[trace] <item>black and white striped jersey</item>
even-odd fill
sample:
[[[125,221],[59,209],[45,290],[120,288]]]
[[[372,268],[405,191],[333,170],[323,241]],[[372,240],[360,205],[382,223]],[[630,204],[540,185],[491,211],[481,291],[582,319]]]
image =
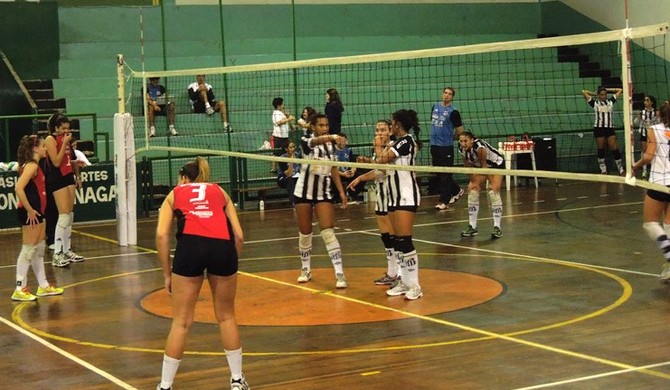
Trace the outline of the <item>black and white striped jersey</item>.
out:
[[[465,151],[459,144],[459,151],[465,161],[476,167],[482,167],[482,163],[480,160],[478,151],[483,148],[486,152],[486,163],[485,167],[489,168],[501,166],[504,162],[504,158],[501,152],[491,146],[488,142],[478,139],[474,139],[472,149]]]
[[[389,206],[393,207],[410,206],[418,207],[420,204],[420,192],[416,176],[414,171],[397,170],[389,169],[387,172],[387,182],[389,186]],[[390,147],[396,157],[390,164],[400,166],[414,166],[417,152],[417,146],[411,134],[408,134],[392,142]]]
[[[613,106],[617,100],[615,96],[611,96],[604,101],[597,99],[592,98],[587,102],[594,110],[595,115],[594,128],[610,128],[614,127],[613,118]]]
[[[301,164],[300,173],[294,191],[294,196],[309,200],[332,200],[331,187],[331,173],[332,167],[327,165],[319,165],[317,161],[337,161],[333,144],[329,142],[325,144],[312,146],[311,142],[314,137],[313,133],[309,132],[301,137],[301,147],[303,151],[305,162]]]
[[[375,210],[376,214],[381,215],[386,215],[388,211],[388,201],[389,196],[388,183],[386,172],[379,170],[375,170],[375,179],[374,181],[376,189],[376,199]],[[376,162],[376,154],[373,154],[372,158],[372,162]]]
[[[640,125],[639,129],[641,133],[644,130],[646,134],[646,128],[658,123],[658,119],[656,116],[656,112],[654,109],[650,110],[643,109],[640,113]]]

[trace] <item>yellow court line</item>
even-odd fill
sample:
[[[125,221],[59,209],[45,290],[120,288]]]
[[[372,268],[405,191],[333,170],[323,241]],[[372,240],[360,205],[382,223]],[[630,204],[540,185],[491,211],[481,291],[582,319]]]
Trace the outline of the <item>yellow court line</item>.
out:
[[[567,321],[538,328],[501,334],[452,322],[413,313],[337,294],[331,291],[318,290],[302,285],[286,282],[247,272],[239,272],[243,275],[279,285],[300,289],[313,294],[319,294],[382,310],[394,312],[401,315],[455,328],[478,334],[486,337],[446,342],[407,346],[323,351],[279,352],[263,352],[251,353],[245,352],[246,356],[313,355],[342,354],[413,349],[496,339],[500,339],[560,354],[591,361],[627,370],[638,370],[647,374],[664,378],[670,379],[669,375],[645,369],[641,369],[627,364],[521,339],[514,337],[520,335],[564,326],[595,317],[616,308],[629,299],[632,294],[632,288],[626,280],[608,272],[582,265],[578,265],[563,261],[523,255],[511,255],[518,260],[535,261],[571,267],[587,271],[595,272],[617,281],[623,288],[623,294],[612,304],[595,312]],[[87,346],[128,351],[163,353],[163,350],[121,346],[83,341],[52,335],[34,328],[23,321],[20,314],[26,304],[20,304],[15,308],[12,319],[23,327],[35,333],[45,337]],[[103,277],[70,285],[67,288],[88,283],[140,273],[153,272],[161,268],[155,268]],[[222,352],[205,352],[191,351],[185,353],[191,355],[222,355]],[[369,255],[369,253],[351,253],[350,256],[363,255]],[[425,255],[446,255],[438,253],[425,253]],[[488,250],[484,252],[496,252]]]

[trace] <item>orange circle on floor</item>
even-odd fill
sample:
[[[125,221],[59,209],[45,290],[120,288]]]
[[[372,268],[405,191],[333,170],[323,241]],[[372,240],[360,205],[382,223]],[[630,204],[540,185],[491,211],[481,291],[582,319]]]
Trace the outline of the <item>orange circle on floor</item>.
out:
[[[296,282],[299,270],[282,270],[249,274],[239,274],[238,279],[236,307],[238,325],[287,326],[326,325],[374,322],[408,318],[407,314],[430,315],[458,310],[480,304],[493,299],[504,291],[504,287],[494,279],[467,273],[426,269],[420,270],[420,282],[425,296],[415,301],[408,301],[402,297],[388,297],[385,292],[388,286],[376,286],[372,282],[384,272],[377,268],[349,268],[345,270],[349,285],[347,289],[335,290],[335,278],[332,268],[312,269],[313,278],[309,283],[301,284]],[[170,299],[164,288],[144,296],[140,305],[146,310],[156,315],[171,318],[172,309]],[[196,307],[195,322],[215,323],[209,284],[205,280]]]

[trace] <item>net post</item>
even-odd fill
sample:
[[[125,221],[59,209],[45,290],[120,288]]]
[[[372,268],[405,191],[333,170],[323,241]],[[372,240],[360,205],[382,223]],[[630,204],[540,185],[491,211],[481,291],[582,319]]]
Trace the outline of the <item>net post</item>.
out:
[[[116,197],[117,237],[120,246],[137,245],[136,184],[135,152],[133,122],[132,116],[125,112],[125,96],[124,60],[122,54],[117,54],[117,69],[118,83],[117,87],[118,97],[118,112],[114,116],[114,137],[114,158]]]
[[[126,158],[125,151],[125,143],[123,140],[124,135],[125,119],[128,115],[126,114],[117,113],[114,117],[114,161],[115,183],[117,195],[116,200],[116,209],[117,231],[118,244],[121,246],[128,246],[128,239],[127,235],[128,227],[127,211],[128,207],[127,200],[127,187],[126,189],[127,175],[125,165]]]

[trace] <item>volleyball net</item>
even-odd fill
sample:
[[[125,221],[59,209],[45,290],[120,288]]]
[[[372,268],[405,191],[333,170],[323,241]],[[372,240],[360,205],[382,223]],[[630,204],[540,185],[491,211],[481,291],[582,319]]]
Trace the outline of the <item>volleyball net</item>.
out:
[[[639,139],[632,124],[635,113],[641,109],[644,95],[655,95],[660,105],[668,96],[666,45],[668,24],[594,33],[433,49],[275,63],[166,71],[135,71],[125,64],[120,79],[120,112],[129,112],[134,124],[133,137],[138,159],[152,160],[153,184],[170,186],[176,183],[176,172],[183,162],[195,155],[209,155],[215,182],[232,183],[241,178],[248,181],[269,179],[271,162],[282,160],[263,147],[271,142],[273,99],[282,96],[286,112],[298,118],[306,105],[323,112],[326,89],[337,88],[345,108],[342,120],[342,129],[357,154],[369,155],[375,122],[402,108],[416,110],[422,125],[421,139],[426,142],[417,159],[419,172],[472,173],[457,162],[455,167],[432,167],[428,140],[433,105],[440,101],[443,89],[449,85],[456,91],[454,105],[460,112],[465,128],[493,145],[525,136],[540,143],[547,140],[553,144],[549,164],[538,164],[536,171],[521,161],[514,168],[513,174],[544,178],[637,184],[646,187],[648,183],[635,182],[629,167],[639,152]],[[595,91],[598,86],[623,89],[623,94],[615,105],[614,120],[619,147],[624,155],[627,177],[599,174],[593,137],[594,111],[585,103],[581,90]],[[219,102],[225,105],[227,115],[194,112],[187,89],[202,74]],[[151,78],[157,78],[166,91],[160,103],[168,116],[156,116],[154,137],[144,108],[148,104],[146,90]],[[179,136],[170,136],[170,110],[174,111],[174,127]],[[298,140],[303,130],[296,125],[290,132],[290,138]],[[223,121],[229,122],[232,132],[226,132]],[[609,155],[610,172],[617,172]],[[371,164],[353,165],[363,168],[375,168]]]

